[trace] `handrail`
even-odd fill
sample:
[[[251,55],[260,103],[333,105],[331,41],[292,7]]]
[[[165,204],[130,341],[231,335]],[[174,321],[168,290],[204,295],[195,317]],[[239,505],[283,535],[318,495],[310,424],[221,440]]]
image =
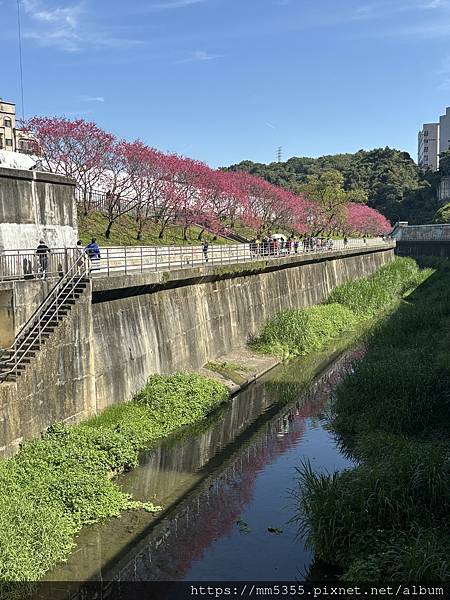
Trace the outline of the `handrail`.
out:
[[[85,257],[80,255],[69,270],[54,286],[43,301],[35,310],[27,321],[22,327],[16,336],[16,340],[23,334],[37,314],[56,292],[57,288],[61,285],[62,281],[64,281],[75,266],[80,264],[80,260],[81,258],[85,259]]]
[[[42,343],[42,334],[46,329],[54,315],[58,316],[59,307],[73,294],[76,287],[88,273],[86,258],[84,255],[80,255],[67,272],[54,287],[23,327],[15,338],[13,346],[4,350],[12,352],[7,362],[13,361],[13,367],[7,371],[0,374],[0,382],[5,380],[11,373],[17,373],[18,367],[27,356],[34,341],[39,338],[39,348]],[[49,318],[43,323],[45,317]],[[25,337],[21,340],[21,338],[25,333]],[[28,341],[30,343],[27,348]],[[23,350],[22,354],[19,353]]]

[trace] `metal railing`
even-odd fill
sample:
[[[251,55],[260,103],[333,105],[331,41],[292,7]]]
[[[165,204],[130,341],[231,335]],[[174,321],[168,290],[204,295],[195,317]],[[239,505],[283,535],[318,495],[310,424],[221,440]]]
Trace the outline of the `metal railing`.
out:
[[[2,251],[0,255],[0,280],[31,279],[59,276],[67,273],[81,253],[76,248],[52,248],[49,253],[43,254],[38,254],[36,250],[28,249],[14,249]]]
[[[100,249],[101,259],[87,259],[91,273],[95,276],[110,276],[116,274],[127,274],[149,271],[164,271],[194,267],[204,265],[217,265],[264,260],[273,260],[301,254],[315,254],[347,249],[368,247],[384,243],[382,238],[369,238],[365,241],[360,238],[350,238],[346,245],[343,240],[334,240],[332,244],[315,245],[299,242],[298,245],[292,244],[290,248],[266,244],[232,244],[222,245],[210,244],[206,253],[201,245],[193,246],[129,246],[105,247]],[[44,271],[42,262],[35,250],[6,250],[0,256],[0,281],[20,279],[30,279],[56,276],[60,277],[69,271],[79,258],[81,250],[74,248],[52,249],[48,257],[47,271]]]
[[[52,289],[42,303],[35,311],[17,334],[13,345],[9,348],[3,350],[3,354],[0,360],[0,382],[4,381],[11,375],[17,376],[19,367],[31,353],[35,353],[42,346],[43,336],[49,328],[57,323],[61,314],[62,306],[70,299],[75,300],[77,287],[88,274],[87,261],[85,255],[78,255],[78,257],[58,282]],[[8,357],[5,362],[4,356]]]
[[[274,260],[302,254],[318,254],[329,253],[333,251],[356,248],[364,248],[385,243],[382,238],[369,238],[365,241],[359,238],[351,238],[345,244],[343,240],[334,240],[332,245],[292,244],[290,248],[277,246],[269,244],[258,244],[209,245],[206,252],[201,245],[195,246],[166,246],[106,247],[101,249],[101,258],[91,260],[91,274],[96,277],[110,276],[124,274],[134,274],[152,271],[156,272],[190,268],[205,265],[219,265],[266,260]]]

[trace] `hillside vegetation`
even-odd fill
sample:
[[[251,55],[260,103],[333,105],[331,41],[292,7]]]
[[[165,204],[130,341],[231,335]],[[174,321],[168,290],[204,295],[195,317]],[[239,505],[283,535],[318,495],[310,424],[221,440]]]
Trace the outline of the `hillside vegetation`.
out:
[[[293,157],[285,162],[265,164],[246,160],[225,169],[233,171],[244,171],[261,177],[276,185],[281,186],[296,193],[304,192],[309,180],[329,171],[336,171],[342,174],[344,179],[344,187],[347,191],[362,190],[367,194],[367,204],[380,212],[393,223],[399,220],[406,220],[412,223],[426,223],[432,221],[439,206],[437,190],[441,176],[446,175],[448,158],[441,159],[442,170],[436,174],[429,172],[422,172],[408,153],[387,147],[367,151],[361,150],[353,154],[340,154],[324,156],[317,158]]]

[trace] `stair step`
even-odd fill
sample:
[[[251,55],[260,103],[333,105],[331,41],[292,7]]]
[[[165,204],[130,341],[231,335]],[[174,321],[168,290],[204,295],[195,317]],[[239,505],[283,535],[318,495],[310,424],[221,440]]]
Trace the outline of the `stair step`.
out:
[[[3,378],[2,379],[0,374],[0,382],[15,382],[16,380],[16,379],[15,375],[11,374],[10,374]]]
[[[13,365],[6,368],[2,368],[0,371],[0,376],[11,372],[15,372],[20,373],[24,371],[27,365],[23,365],[21,364],[17,366],[17,370]]]

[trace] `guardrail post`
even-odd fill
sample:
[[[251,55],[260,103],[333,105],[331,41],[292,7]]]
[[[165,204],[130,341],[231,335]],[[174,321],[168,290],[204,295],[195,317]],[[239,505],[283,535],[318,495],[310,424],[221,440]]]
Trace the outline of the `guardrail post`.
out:
[[[125,276],[127,273],[127,248],[125,245],[124,250],[124,256],[125,272]]]
[[[143,248],[144,247],[140,246],[140,260],[141,270],[141,274],[143,271]]]

